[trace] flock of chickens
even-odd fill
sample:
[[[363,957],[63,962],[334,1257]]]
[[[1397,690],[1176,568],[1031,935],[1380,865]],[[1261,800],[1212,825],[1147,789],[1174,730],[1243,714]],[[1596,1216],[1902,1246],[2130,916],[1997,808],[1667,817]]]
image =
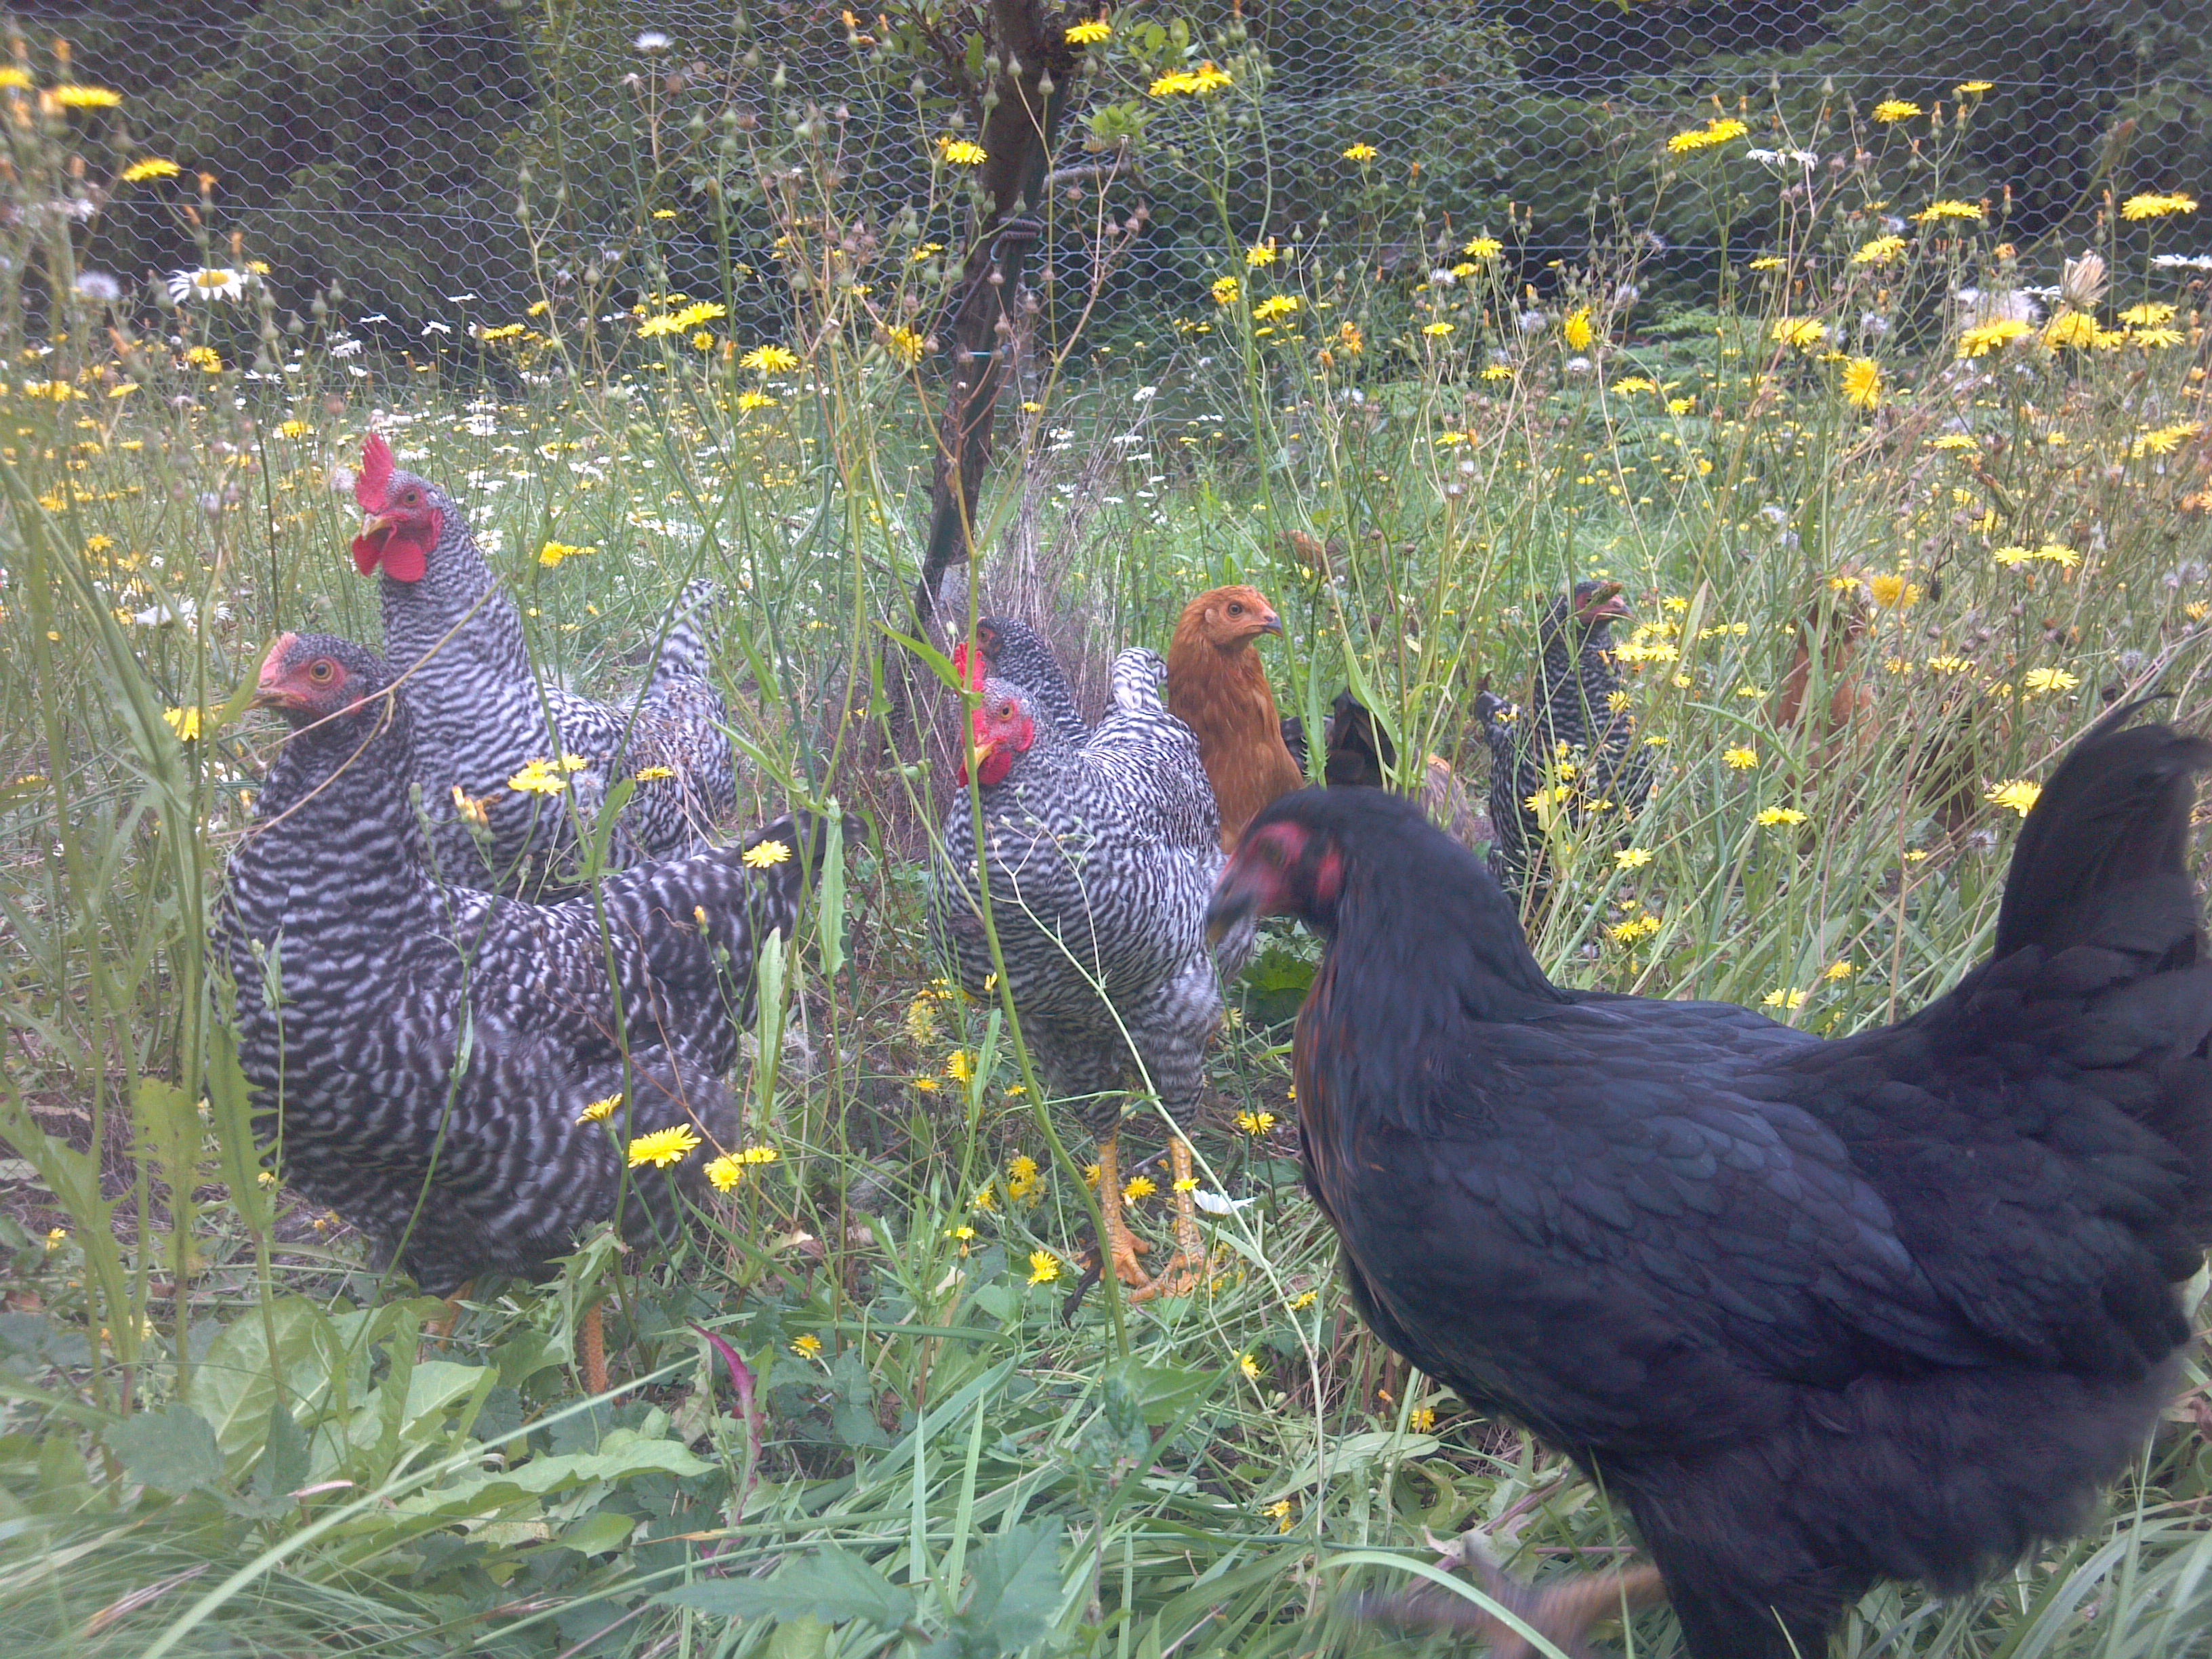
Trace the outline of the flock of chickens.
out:
[[[1326,941],[1293,1047],[1306,1184],[1339,1235],[1352,1299],[1382,1340],[1474,1406],[1533,1428],[1629,1509],[1655,1566],[1528,1590],[1492,1575],[1488,1640],[1525,1653],[1525,1626],[1573,1654],[1589,1622],[1664,1598],[1696,1659],[1818,1654],[1850,1603],[1883,1577],[1960,1590],[2086,1522],[2103,1485],[2140,1449],[2176,1385],[2191,1333],[2180,1293],[2212,1242],[2212,969],[2186,862],[2195,784],[2212,744],[2116,710],[2058,765],[2020,833],[1990,957],[1944,997],[1891,1028],[1827,1042],[1736,1007],[1560,989],[1528,952],[1521,916],[1546,896],[1547,814],[1634,816],[1651,785],[1607,652],[1620,588],[1586,581],[1551,606],[1530,703],[1478,699],[1492,769],[1488,864],[1473,852],[1474,812],[1441,761],[1403,781],[1421,800],[1372,787],[1399,769],[1388,734],[1347,693],[1336,700],[1318,788],[1305,788],[1305,732],[1279,716],[1253,642],[1281,623],[1254,589],[1216,588],[1184,609],[1168,653],[1122,651],[1103,718],[1089,725],[1048,644],[1017,621],[985,617],[953,658],[964,692],[958,781],[932,872],[930,940],[965,991],[1008,1006],[1054,1097],[1085,1100],[1099,1147],[1100,1262],[1140,1298],[1189,1293],[1206,1268],[1188,1141],[1223,992],[1269,914],[1297,917]],[[801,813],[717,848],[736,793],[725,709],[702,665],[711,588],[687,589],[641,692],[611,706],[546,687],[457,506],[370,438],[359,477],[358,568],[380,574],[386,658],[333,637],[285,635],[268,652],[256,697],[293,726],[232,866],[216,939],[234,983],[240,1055],[287,1179],[361,1226],[426,1290],[448,1291],[480,1272],[543,1273],[587,1224],[612,1217],[630,1239],[667,1236],[738,1127],[728,1088],[762,952],[790,932],[824,854],[825,824]],[[1152,1097],[1169,1117],[1175,1251],[1150,1275],[1122,1212],[1118,1129],[1129,1101]],[[1447,1624],[1442,1607],[1412,1601],[1393,1616]]]

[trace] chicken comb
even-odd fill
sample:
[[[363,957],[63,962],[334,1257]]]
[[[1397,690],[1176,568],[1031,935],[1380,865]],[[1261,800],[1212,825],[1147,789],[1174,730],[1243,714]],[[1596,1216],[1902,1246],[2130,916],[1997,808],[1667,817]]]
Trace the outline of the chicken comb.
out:
[[[389,494],[390,482],[395,469],[394,459],[387,441],[379,433],[371,433],[364,441],[362,466],[355,480],[354,491],[356,503],[365,514],[380,511]]]
[[[979,692],[988,672],[988,660],[980,647],[971,653],[968,642],[961,641],[954,646],[951,660],[956,677],[963,687]]]

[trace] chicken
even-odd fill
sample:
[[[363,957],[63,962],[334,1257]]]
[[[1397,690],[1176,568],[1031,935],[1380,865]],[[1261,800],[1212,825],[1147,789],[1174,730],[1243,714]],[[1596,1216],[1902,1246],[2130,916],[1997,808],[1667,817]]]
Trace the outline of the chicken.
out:
[[[1346,688],[1333,701],[1325,762],[1324,779],[1330,787],[1384,787],[1389,770],[1396,765],[1396,748],[1389,734],[1375,720],[1372,713]],[[1487,819],[1475,808],[1451,766],[1437,755],[1426,756],[1418,799],[1431,819],[1463,845],[1472,848],[1492,840],[1494,834]]]
[[[1599,811],[1633,817],[1650,793],[1650,769],[1637,747],[1634,725],[1612,655],[1611,623],[1627,617],[1619,583],[1585,580],[1552,603],[1539,629],[1540,655],[1533,695],[1526,710],[1485,690],[1476,698],[1475,711],[1492,757],[1489,802],[1494,836],[1488,861],[1494,878],[1516,899],[1547,894],[1552,873],[1544,867],[1546,810],[1529,803],[1550,799],[1574,825]]]
[[[268,651],[254,697],[294,726],[261,792],[254,823],[233,855],[216,929],[216,951],[233,978],[240,1062],[286,1180],[373,1236],[380,1265],[394,1260],[426,1290],[442,1294],[483,1271],[540,1275],[587,1224],[618,1214],[626,1235],[665,1234],[676,1212],[674,1188],[697,1188],[714,1150],[683,1158],[673,1173],[628,1170],[622,1142],[652,1133],[689,1128],[709,1147],[729,1146],[737,1128],[737,1105],[721,1082],[751,1015],[756,953],[771,932],[791,933],[818,853],[814,825],[786,818],[735,848],[611,876],[591,897],[547,907],[437,884],[404,784],[415,769],[411,713],[374,653],[343,639],[285,634]]]
[[[2212,743],[2154,724],[2123,728],[2125,710],[2087,734],[2047,783],[2014,848],[1990,956],[1945,995],[1897,1025],[1826,1042],[1734,1006],[1565,990],[1547,981],[1488,872],[1398,798],[1368,791],[1304,792],[1261,814],[1221,879],[1208,919],[1217,930],[1285,911],[1318,928],[1327,948],[1296,1028],[1294,1066],[1307,1183],[1338,1233],[1352,1299],[1382,1340],[1480,1409],[1514,1418],[1565,1454],[1634,1516],[1695,1659],[1817,1656],[1844,1609],[1879,1579],[1917,1579],[1954,1593],[2084,1523],[2102,1486],[2139,1449],[2174,1389],[2191,1331],[2179,1293],[2212,1239],[2212,969],[2185,858],[2197,772],[2212,765]]]
[[[583,837],[592,834],[607,794],[626,781],[635,787],[609,835],[605,863],[617,868],[698,848],[713,826],[735,811],[735,779],[723,701],[707,676],[707,654],[697,617],[715,591],[704,581],[686,587],[644,688],[631,704],[602,705],[538,678],[527,655],[519,615],[487,565],[460,510],[445,491],[397,466],[384,437],[368,438],[354,493],[366,517],[352,550],[360,573],[379,572],[386,656],[404,676],[404,693],[413,714],[422,806],[432,821],[434,866],[449,881],[500,890],[562,891],[562,870],[575,861]],[[540,787],[509,787],[514,777],[535,778]]]
[[[1250,945],[1249,928],[1231,936],[1217,961],[1205,938],[1205,908],[1222,862],[1216,812],[1192,733],[1162,705],[1158,653],[1133,648],[1115,659],[1112,708],[1080,748],[1072,745],[1026,688],[985,678],[969,723],[973,742],[959,776],[974,766],[988,855],[979,862],[970,802],[964,790],[951,805],[932,879],[933,940],[969,994],[995,996],[994,966],[984,917],[985,892],[1021,1031],[1054,1096],[1091,1097],[1090,1126],[1098,1138],[1103,1261],[1139,1297],[1188,1293],[1206,1261],[1190,1193],[1194,1156],[1182,1132],[1198,1106],[1205,1048],[1223,1013],[1218,972],[1231,972]],[[1157,1279],[1143,1273],[1125,1219],[1116,1162],[1123,1087],[1133,1079],[1156,1094],[1177,1128],[1170,1139],[1177,1249]]]
[[[1221,847],[1232,850],[1247,821],[1267,803],[1304,783],[1303,772],[1286,746],[1271,686],[1252,642],[1261,634],[1281,634],[1281,622],[1271,604],[1252,586],[1230,586],[1209,590],[1189,601],[1177,622],[1168,655],[1168,707],[1197,737],[1203,766],[1219,811]]]
[[[1868,615],[1851,583],[1848,591],[1829,588],[1817,597],[1792,629],[1792,651],[1770,711],[1778,731],[1803,733],[1805,763],[1816,771],[1861,756],[1876,734],[1874,693],[1855,665],[1860,642],[1868,630]]]
[[[1081,717],[1070,682],[1052,649],[1028,624],[1010,617],[988,617],[977,619],[974,629],[976,646],[985,665],[984,676],[1000,678],[1030,692],[1036,712],[1045,714],[1070,744],[1079,746],[1088,740],[1091,727]],[[964,642],[955,649],[956,672],[966,678]]]

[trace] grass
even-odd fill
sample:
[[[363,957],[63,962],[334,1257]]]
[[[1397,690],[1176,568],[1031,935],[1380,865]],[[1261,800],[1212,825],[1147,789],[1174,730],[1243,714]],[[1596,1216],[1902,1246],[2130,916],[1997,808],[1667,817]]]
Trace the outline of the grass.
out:
[[[84,302],[17,341],[0,424],[7,580],[0,645],[0,906],[5,906],[5,1311],[0,1315],[0,1602],[19,1653],[582,1653],[1263,1655],[1397,1645],[1346,1617],[1351,1592],[1425,1571],[1424,1534],[1487,1525],[1524,1573],[1615,1559],[1631,1543],[1597,1495],[1517,1431],[1473,1416],[1364,1334],[1334,1288],[1331,1240],[1297,1187],[1284,1026],[1312,947],[1283,936],[1215,1053],[1207,1182],[1248,1204],[1213,1225],[1220,1272],[1191,1300],[1131,1309],[1100,1290],[1064,1313],[1088,1216],[1068,1115],[1045,1105],[998,1012],[947,994],[919,944],[930,833],[947,810],[944,693],[900,647],[937,382],[890,331],[927,297],[921,264],[887,246],[869,294],[800,283],[784,343],[636,330],[696,301],[648,294],[617,330],[561,307],[483,347],[514,397],[349,355],[338,328],[283,336],[255,297],[176,313],[169,340]],[[1030,339],[1022,453],[986,485],[974,599],[1054,620],[1089,684],[1121,642],[1161,642],[1182,598],[1219,580],[1255,581],[1291,620],[1275,681],[1310,723],[1350,684],[1402,740],[1482,775],[1467,710],[1480,678],[1521,691],[1542,605],[1575,574],[1624,580],[1639,617],[1623,654],[1662,787],[1633,824],[1554,828],[1558,901],[1532,922],[1539,954],[1565,983],[1743,1001],[1838,1035],[1916,1008],[1975,960],[1995,916],[2017,792],[2112,699],[2156,687],[2198,720],[2211,590],[2201,280],[2154,264],[2111,206],[2094,224],[2110,286],[2077,306],[2105,344],[1976,343],[1951,286],[2014,287],[2076,243],[2008,254],[1980,221],[1924,221],[1882,262],[1853,258],[1885,231],[1874,189],[1940,200],[1911,178],[1838,187],[1705,309],[1645,317],[1628,237],[1531,306],[1498,252],[1443,250],[1448,280],[1382,279],[1301,258],[1290,226],[1271,264],[1224,232],[1224,301],[1156,320],[1143,384],[1095,365],[1092,334]],[[360,1268],[357,1243],[262,1176],[201,949],[211,902],[276,737],[243,703],[268,639],[302,625],[374,639],[374,595],[344,557],[354,515],[328,481],[374,420],[410,465],[456,489],[510,582],[545,671],[595,691],[627,684],[671,595],[702,572],[729,590],[719,666],[744,754],[748,812],[836,799],[866,816],[842,886],[765,999],[781,1016],[745,1079],[749,1143],[769,1149],[677,1261],[635,1260],[596,1237],[550,1286],[488,1286],[449,1340],[425,1341],[428,1304]],[[1868,1598],[1839,1640],[1847,1655],[2171,1655],[2203,1644],[2212,1599],[2202,1358],[2171,1423],[2093,1528],[1957,1603],[1891,1586]],[[1858,709],[1837,733],[1777,714],[1801,623],[1814,610],[1864,631],[1810,669],[1810,707]],[[573,1364],[578,1310],[607,1291],[621,1395],[583,1398]],[[66,173],[65,134],[17,157],[26,191]],[[9,267],[68,270],[64,227]],[[1673,1650],[1664,1613],[1627,1634],[1636,1652]],[[1879,378],[1871,409],[1844,394],[1857,358]]]

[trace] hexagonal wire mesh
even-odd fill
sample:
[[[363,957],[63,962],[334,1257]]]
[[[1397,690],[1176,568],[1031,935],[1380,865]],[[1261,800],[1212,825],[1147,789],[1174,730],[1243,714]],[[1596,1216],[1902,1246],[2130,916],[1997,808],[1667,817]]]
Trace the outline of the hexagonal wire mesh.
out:
[[[1913,189],[1981,202],[2022,243],[2081,213],[2106,190],[2191,187],[2212,174],[2212,53],[2186,0],[2083,7],[2066,0],[1667,0],[1626,8],[1613,0],[1404,0],[1398,4],[1255,0],[1193,8],[1186,36],[1166,6],[1122,6],[1077,88],[1058,143],[1057,239],[1037,283],[1089,301],[1097,327],[1203,305],[1225,245],[1279,237],[1309,262],[1355,258],[1417,281],[1474,233],[1497,235],[1532,284],[1626,239],[1647,277],[1691,294],[1785,233],[1787,187],[1847,176],[1878,150]],[[781,224],[768,198],[718,203],[708,178],[738,133],[799,149],[842,194],[843,227],[867,235],[918,214],[923,234],[958,249],[969,215],[957,191],[932,188],[947,139],[974,131],[988,7],[943,0],[863,14],[811,0],[742,7],[704,0],[538,4],[510,0],[179,0],[137,6],[27,5],[17,14],[33,58],[68,40],[76,76],[125,94],[108,134],[118,174],[144,154],[177,161],[177,173],[111,192],[85,255],[89,264],[160,285],[208,253],[267,260],[283,303],[302,311],[330,295],[377,344],[441,356],[567,289],[607,307],[652,292],[713,293],[769,337],[790,303],[775,270]],[[1722,119],[1745,122],[1722,175],[1682,176],[1711,160],[1667,143]],[[1218,60],[1227,81],[1190,95],[1161,82]],[[1104,268],[1100,222],[1128,238]]]

